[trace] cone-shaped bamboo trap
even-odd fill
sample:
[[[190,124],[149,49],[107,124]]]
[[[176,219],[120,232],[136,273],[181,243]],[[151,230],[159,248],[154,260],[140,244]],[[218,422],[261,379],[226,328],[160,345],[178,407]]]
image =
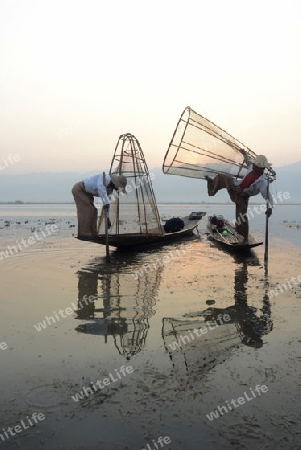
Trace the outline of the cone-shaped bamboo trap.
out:
[[[111,163],[110,174],[123,175],[127,178],[126,194],[114,191],[111,197],[110,213],[111,227],[109,230],[109,237],[119,237],[121,242],[129,238],[136,239],[154,236],[162,236],[164,233],[156,203],[155,195],[151,183],[152,176],[149,172],[142,149],[138,140],[132,135],[128,133],[120,136]],[[104,234],[104,222],[102,214],[100,217],[99,230],[100,235]]]
[[[155,195],[152,186],[152,180],[155,176],[149,172],[142,149],[138,140],[133,135],[128,133],[120,136],[111,163],[110,174],[122,175],[127,178],[126,194],[114,191],[111,197],[110,213],[111,227],[108,232],[109,240],[109,245],[117,247],[129,247],[134,245],[138,245],[169,241],[186,235],[193,234],[193,230],[197,227],[198,223],[206,213],[200,213],[192,218],[188,216],[182,218],[185,227],[179,231],[172,233],[165,233],[164,228],[162,225],[157,207]],[[99,221],[99,235],[96,242],[103,244],[105,240],[105,222],[102,211]]]
[[[113,196],[111,203],[111,210],[110,215],[113,220],[112,225],[111,234],[119,234],[160,235],[164,232],[161,225],[154,192],[152,187],[151,178],[142,149],[138,140],[131,134],[120,135],[119,141],[116,146],[110,169],[110,174],[124,175],[127,179],[126,194],[121,194]]]
[[[212,177],[219,173],[231,175],[241,178],[246,175],[246,168],[247,168],[242,150],[252,159],[257,155],[239,141],[216,125],[193,110],[188,106],[183,112],[179,120],[163,162],[163,173],[168,174],[203,179],[207,176]]]

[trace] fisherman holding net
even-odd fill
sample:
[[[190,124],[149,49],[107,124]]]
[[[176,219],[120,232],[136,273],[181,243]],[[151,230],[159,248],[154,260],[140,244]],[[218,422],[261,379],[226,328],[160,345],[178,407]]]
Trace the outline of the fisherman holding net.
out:
[[[126,193],[127,178],[122,175],[118,175],[114,174],[110,175],[104,173],[86,178],[73,186],[72,191],[77,208],[78,224],[78,238],[84,240],[92,240],[98,236],[97,225],[97,219],[98,211],[94,204],[94,196],[97,196],[101,198],[103,204],[103,208],[107,211],[109,210],[110,201],[109,196],[115,191],[121,190],[121,192]],[[110,229],[110,221],[108,218],[108,226]]]
[[[225,174],[218,174],[213,180],[208,177],[204,177],[207,179],[208,196],[213,196],[221,189],[226,188],[232,201],[236,204],[236,215],[235,228],[236,232],[244,238],[243,244],[248,244],[248,234],[249,230],[248,217],[247,213],[249,197],[254,196],[260,193],[265,200],[268,201],[268,207],[266,213],[269,218],[272,214],[273,200],[271,195],[268,191],[268,181],[264,174],[264,170],[272,168],[270,163],[269,165],[267,158],[263,155],[257,155],[254,159],[250,159],[246,152],[241,149],[241,153],[243,153],[248,168],[246,176],[242,180],[234,179],[230,176]]]

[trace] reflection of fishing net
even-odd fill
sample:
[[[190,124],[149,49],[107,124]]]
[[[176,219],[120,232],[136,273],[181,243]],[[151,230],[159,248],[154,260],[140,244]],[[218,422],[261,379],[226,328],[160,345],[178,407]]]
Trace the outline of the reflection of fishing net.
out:
[[[246,166],[243,155],[238,149],[243,149],[252,159],[256,156],[250,149],[213,123],[208,120],[194,111],[188,106],[182,114],[172,138],[165,156],[163,166],[163,172],[166,174],[179,175],[192,178],[205,178],[205,176],[214,177],[217,173],[221,173],[239,177],[243,177],[246,173]]]
[[[144,347],[149,327],[149,320],[155,313],[154,307],[156,302],[156,297],[161,278],[161,270],[156,270],[151,272],[145,273],[143,277],[137,277],[137,279],[127,272],[124,273],[124,267],[122,267],[120,273],[112,273],[108,275],[103,274],[102,279],[103,302],[105,307],[103,317],[110,317],[110,320],[124,323],[126,327],[122,333],[113,333],[115,345],[121,355],[131,356],[139,352]]]
[[[163,234],[163,229],[161,225],[155,197],[151,182],[152,177],[149,173],[142,149],[137,139],[131,134],[120,135],[110,167],[110,174],[124,175],[127,179],[126,194],[113,192],[111,196],[110,217],[112,224],[112,228],[108,231],[110,235],[136,234],[151,235],[159,235]],[[99,234],[103,234],[105,230],[103,220],[101,220]]]
[[[103,335],[107,341],[107,336],[113,336],[114,343],[119,353],[129,358],[143,349],[148,334],[150,318],[156,313],[154,308],[162,274],[163,266],[149,267],[145,265],[136,263],[137,272],[133,273],[131,266],[134,257],[130,256],[129,260],[125,257],[109,265],[102,264],[95,269],[87,268],[78,272],[78,303],[77,318],[88,322],[79,324],[77,331],[93,335]],[[88,296],[94,298],[93,303],[84,299]]]
[[[185,320],[179,320],[171,318],[163,318],[162,334],[166,350],[168,351],[174,367],[177,371],[182,372],[196,373],[200,376],[205,374],[217,365],[224,361],[231,356],[233,350],[240,342],[239,336],[234,323],[225,323],[219,326],[211,325],[211,330],[207,325],[205,318],[200,317],[197,321]],[[192,331],[195,329],[199,329],[203,327],[208,330],[206,334],[199,336]]]

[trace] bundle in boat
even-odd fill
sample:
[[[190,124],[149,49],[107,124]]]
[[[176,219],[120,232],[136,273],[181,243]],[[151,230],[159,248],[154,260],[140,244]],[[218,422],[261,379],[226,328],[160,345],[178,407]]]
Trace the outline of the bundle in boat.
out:
[[[111,197],[110,213],[111,227],[108,235],[122,238],[144,236],[163,235],[164,231],[160,222],[160,218],[151,181],[152,176],[149,172],[142,149],[138,140],[132,134],[128,133],[119,137],[111,163],[110,174],[122,175],[127,178],[126,194],[114,192]],[[101,214],[99,225],[99,234],[105,234],[104,221]],[[118,242],[123,243],[122,239]]]
[[[179,120],[165,156],[163,164],[163,173],[168,174],[203,179],[207,176],[212,178],[219,173],[242,178],[247,174],[247,168],[243,152],[251,158],[255,158],[256,155],[249,148],[222,129],[187,106],[183,112]]]

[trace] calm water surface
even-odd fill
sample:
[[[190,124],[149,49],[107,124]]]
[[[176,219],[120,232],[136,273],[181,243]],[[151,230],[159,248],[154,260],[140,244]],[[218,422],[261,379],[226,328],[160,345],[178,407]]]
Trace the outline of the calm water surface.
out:
[[[44,412],[45,421],[0,443],[6,449],[102,449],[107,450],[155,448],[153,443],[161,436],[170,436],[171,442],[164,449],[180,450],[205,448],[209,450],[271,448],[300,450],[300,394],[296,387],[300,381],[301,366],[300,353],[301,286],[297,285],[273,299],[269,297],[270,289],[300,273],[301,217],[299,206],[278,206],[270,220],[270,253],[269,276],[265,276],[263,265],[263,246],[245,257],[222,251],[208,241],[205,234],[206,218],[199,223],[200,236],[173,244],[127,252],[111,250],[112,263],[106,265],[104,247],[71,238],[76,229],[76,214],[74,205],[0,205],[0,247],[5,248],[7,241],[24,236],[52,221],[58,225],[58,233],[0,262],[2,291],[0,325],[1,334],[0,341],[7,343],[8,349],[0,350],[1,366],[1,417],[0,430],[16,425],[34,412]],[[184,215],[194,211],[222,214],[229,219],[233,219],[233,205],[158,205],[161,218]],[[258,385],[268,385],[267,393],[212,421],[205,416],[227,401],[240,397]],[[255,214],[250,220],[250,229],[259,239],[264,236],[265,214]],[[110,384],[100,390],[95,383],[109,377]],[[197,336],[192,330],[203,327],[208,331]],[[122,366],[134,369],[122,376]],[[182,345],[175,349],[175,341]]]

